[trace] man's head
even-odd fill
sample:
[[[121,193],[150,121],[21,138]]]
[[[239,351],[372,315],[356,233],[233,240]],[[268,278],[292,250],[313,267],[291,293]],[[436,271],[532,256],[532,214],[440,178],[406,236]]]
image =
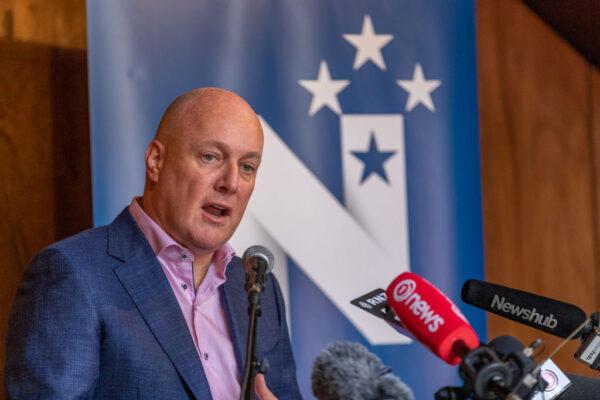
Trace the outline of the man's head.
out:
[[[177,98],[168,108],[163,116],[154,140],[150,143],[146,152],[146,180],[142,204],[145,211],[174,239],[197,255],[211,254],[229,239],[239,224],[255,184],[256,173],[261,160],[263,143],[262,128],[254,111],[242,98],[231,92],[216,88],[204,88],[191,91]]]

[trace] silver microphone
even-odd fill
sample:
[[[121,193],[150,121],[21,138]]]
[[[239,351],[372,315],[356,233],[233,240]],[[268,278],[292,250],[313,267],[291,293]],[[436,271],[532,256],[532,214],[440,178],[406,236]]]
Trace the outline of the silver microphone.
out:
[[[273,269],[274,265],[274,257],[271,251],[265,247],[260,245],[255,245],[248,248],[243,255],[243,262],[246,273],[246,289],[251,297],[254,293],[259,294],[263,291],[267,276]]]

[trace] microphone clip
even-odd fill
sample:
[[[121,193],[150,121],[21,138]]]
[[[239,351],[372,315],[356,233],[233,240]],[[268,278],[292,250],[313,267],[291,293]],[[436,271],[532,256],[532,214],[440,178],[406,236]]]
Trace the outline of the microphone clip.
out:
[[[465,355],[459,367],[459,373],[465,384],[461,387],[445,387],[437,391],[435,395],[435,400],[464,400],[468,399],[485,400],[499,399],[504,400],[516,400],[529,399],[538,390],[543,390],[547,384],[541,377],[536,363],[531,357],[531,351],[518,351],[510,353],[501,359],[497,352],[488,346],[481,346]]]
[[[582,344],[574,355],[577,360],[585,364],[589,367],[596,370],[600,370],[600,328],[595,325],[591,331],[587,335],[583,340]]]

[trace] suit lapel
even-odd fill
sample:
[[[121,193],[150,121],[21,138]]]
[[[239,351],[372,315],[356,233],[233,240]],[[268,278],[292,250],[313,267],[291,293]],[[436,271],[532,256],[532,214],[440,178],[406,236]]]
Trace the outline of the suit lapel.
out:
[[[124,262],[113,270],[136,306],[143,318],[166,353],[182,378],[197,399],[208,399],[212,398],[207,380],[200,360],[186,323],[176,298],[161,267],[156,258],[152,249],[126,208],[109,227],[109,238],[108,253]]]
[[[220,288],[221,298],[223,299],[223,303],[228,324],[232,338],[236,359],[240,373],[243,375],[245,364],[246,340],[249,321],[247,311],[248,306],[247,297],[247,293],[244,289],[244,280],[243,273],[240,275],[237,271],[243,271],[242,267],[238,265],[240,262],[238,258],[234,258],[227,268],[227,280]]]

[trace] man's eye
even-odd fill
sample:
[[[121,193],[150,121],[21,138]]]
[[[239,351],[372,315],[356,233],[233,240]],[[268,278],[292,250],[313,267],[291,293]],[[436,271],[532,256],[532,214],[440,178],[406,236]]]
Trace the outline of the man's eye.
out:
[[[242,167],[243,172],[249,173],[253,173],[256,169],[252,164],[243,164]]]
[[[211,162],[217,160],[217,159],[216,155],[209,153],[205,154],[204,153],[201,157],[204,161]]]

